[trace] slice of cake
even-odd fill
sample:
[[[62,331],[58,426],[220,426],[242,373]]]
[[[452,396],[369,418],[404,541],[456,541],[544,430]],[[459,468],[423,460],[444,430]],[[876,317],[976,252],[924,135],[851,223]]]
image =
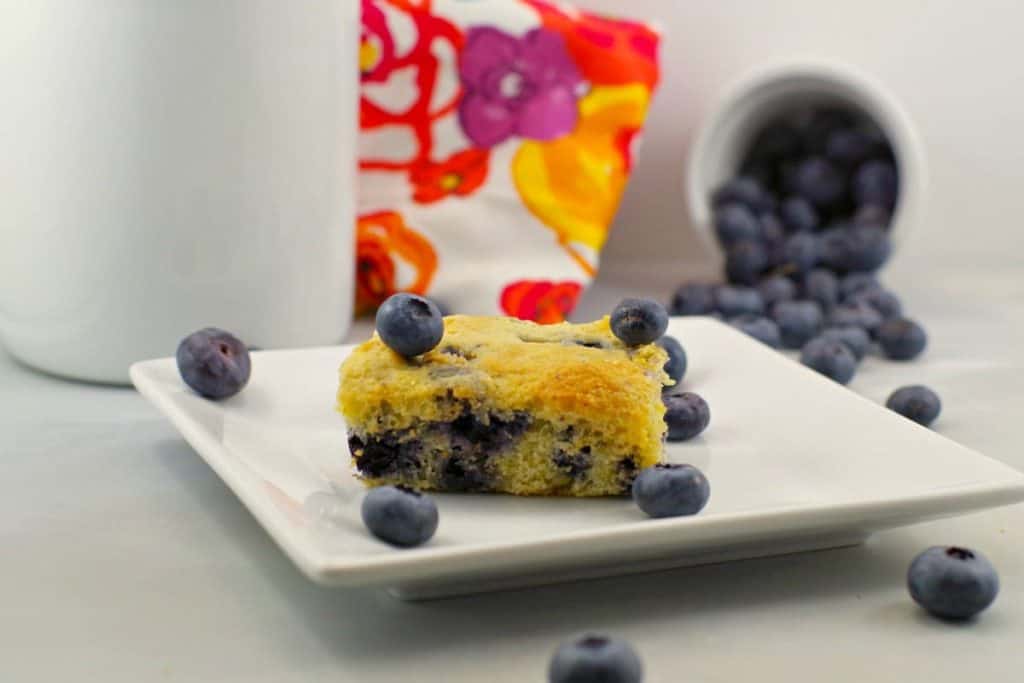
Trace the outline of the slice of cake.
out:
[[[349,428],[349,448],[360,476],[370,485],[399,484],[422,490],[496,492],[530,495],[597,496],[628,493],[636,473],[660,460],[665,425],[661,389],[669,380],[663,369],[668,355],[654,343],[628,347],[611,333],[608,318],[586,324],[539,325],[510,318],[451,316],[444,319],[443,337],[436,348],[408,359],[396,353],[377,336],[355,349],[342,365],[338,402]]]

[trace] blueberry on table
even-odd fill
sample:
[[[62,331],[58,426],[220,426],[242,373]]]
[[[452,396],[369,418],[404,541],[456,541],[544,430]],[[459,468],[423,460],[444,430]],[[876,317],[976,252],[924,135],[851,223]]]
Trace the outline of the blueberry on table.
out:
[[[730,319],[729,324],[748,335],[773,348],[779,348],[781,344],[780,330],[777,324],[769,318],[753,314],[744,314]]]
[[[782,345],[787,348],[795,349],[800,348],[817,334],[823,323],[824,318],[821,307],[814,301],[797,300],[780,302],[772,308],[772,317],[778,326],[780,332]]]
[[[676,394],[667,394],[662,397],[666,408],[665,421],[668,429],[667,436],[668,441],[684,441],[694,438],[705,430],[710,421],[710,410],[706,401],[700,396],[690,391]]]
[[[676,338],[668,335],[664,335],[655,343],[667,352],[669,358],[664,366],[664,370],[668,376],[678,384],[685,374],[687,367],[687,356],[684,349]]]
[[[736,284],[751,285],[755,283],[768,264],[768,258],[765,249],[759,242],[748,240],[741,240],[730,245],[726,251],[726,274],[729,281]]]
[[[421,296],[405,293],[398,293],[388,298],[379,308],[376,315],[376,329],[381,339],[387,346],[400,355],[409,358],[422,354],[436,347],[442,339],[444,330],[443,316],[435,303]]]
[[[923,426],[928,426],[937,418],[941,411],[941,401],[938,395],[931,389],[922,385],[910,385],[898,389],[891,394],[885,403],[886,407],[903,416]]]
[[[197,393],[205,398],[221,399],[236,395],[248,382],[251,372],[251,360],[247,346],[230,333],[217,328],[209,327],[197,331],[184,338],[177,347],[176,356],[177,367],[184,382]]]
[[[783,200],[778,211],[783,223],[789,232],[807,232],[815,230],[819,227],[820,221],[819,215],[813,204],[803,197],[794,196]]]
[[[822,330],[819,337],[843,343],[853,354],[857,361],[862,360],[871,348],[871,339],[866,330],[857,326],[847,325],[845,326],[830,326]]]
[[[843,199],[846,193],[846,182],[840,170],[827,160],[821,157],[812,157],[801,162],[795,171],[792,182],[796,193],[818,207],[827,208],[833,206]]]
[[[765,306],[769,308],[776,303],[780,301],[791,300],[796,296],[797,288],[793,281],[788,278],[781,276],[772,276],[761,280],[758,284],[757,289],[760,293],[764,301]]]
[[[706,315],[712,313],[715,309],[715,295],[716,285],[699,282],[688,282],[679,286],[672,296],[669,309],[672,315],[680,316],[699,315]]]
[[[436,505],[430,497],[403,486],[382,486],[370,490],[363,499],[361,513],[364,524],[378,538],[394,545],[404,547],[411,547],[424,543],[432,537],[437,529],[439,518]]]
[[[794,234],[787,238],[783,246],[783,258],[784,266],[795,273],[803,273],[809,271],[818,263],[821,256],[821,246],[818,236],[812,233],[802,232]]]
[[[934,616],[952,620],[963,620],[971,618],[991,605],[999,592],[999,577],[993,565],[979,552],[965,548],[936,546],[925,550],[914,559],[909,568],[907,578],[909,591],[914,601]]]
[[[884,319],[887,319],[900,316],[902,312],[902,305],[898,297],[891,292],[881,287],[876,288],[867,289],[850,296],[849,302],[863,302],[875,309]]]
[[[720,243],[724,245],[729,245],[742,240],[758,240],[761,233],[761,226],[755,213],[746,206],[735,203],[719,206],[714,213],[714,224],[717,237]]]
[[[705,507],[710,496],[710,489],[707,479],[701,471],[692,465],[682,464],[660,463],[640,471],[632,486],[632,497],[640,509],[651,517],[659,518],[694,515]]]
[[[870,305],[862,301],[850,301],[835,308],[830,314],[828,320],[829,326],[855,326],[860,327],[870,334],[874,334],[883,321],[882,315]]]
[[[847,384],[852,378],[855,373],[857,362],[852,352],[842,342],[820,337],[816,337],[807,343],[802,349],[800,359],[802,364],[841,384]]]
[[[740,204],[755,212],[767,208],[767,201],[765,193],[760,184],[753,178],[740,176],[732,179],[720,186],[712,195],[712,205],[717,207],[727,204]]]
[[[817,268],[808,272],[803,279],[802,293],[804,298],[815,302],[825,311],[830,311],[839,301],[839,288],[838,279],[832,271],[821,268]]]
[[[643,677],[641,660],[630,644],[621,639],[600,635],[588,634],[561,644],[550,661],[548,672],[548,683],[640,683]]]
[[[875,337],[882,350],[888,358],[895,360],[910,360],[919,355],[927,345],[927,336],[923,328],[915,322],[906,318],[892,318],[880,324],[875,331]]]
[[[858,206],[866,204],[875,204],[891,210],[895,205],[898,194],[898,177],[896,169],[890,162],[879,160],[873,160],[862,164],[857,170],[852,180],[852,190],[854,198]]]
[[[630,346],[652,343],[663,335],[668,325],[668,315],[664,307],[658,302],[648,299],[626,298],[617,305],[611,314],[610,323],[612,333],[624,343]]]
[[[763,314],[765,309],[763,298],[757,290],[749,287],[729,286],[723,286],[716,289],[715,298],[716,310],[728,319],[746,313]]]

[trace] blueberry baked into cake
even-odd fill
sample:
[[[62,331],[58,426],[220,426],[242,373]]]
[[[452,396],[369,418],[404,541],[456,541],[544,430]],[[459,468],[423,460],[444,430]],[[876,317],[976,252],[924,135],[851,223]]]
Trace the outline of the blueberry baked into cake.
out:
[[[637,472],[660,461],[665,430],[662,388],[672,382],[664,370],[669,355],[654,342],[663,332],[668,319],[636,306],[592,323],[544,325],[509,318],[454,315],[442,319],[433,302],[411,295],[395,295],[379,309],[375,337],[355,349],[341,366],[338,404],[348,426],[349,446],[357,471],[368,485],[395,484],[421,490],[497,492],[525,495],[593,496],[618,495],[628,492]]]

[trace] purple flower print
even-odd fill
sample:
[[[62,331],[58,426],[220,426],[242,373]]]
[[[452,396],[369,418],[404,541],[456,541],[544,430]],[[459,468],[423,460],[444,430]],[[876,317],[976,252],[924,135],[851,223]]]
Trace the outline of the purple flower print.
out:
[[[477,147],[490,148],[515,135],[540,140],[549,140],[571,132],[578,120],[577,97],[582,78],[567,51],[561,35],[541,28],[535,29],[518,38],[491,27],[474,27],[467,32],[466,41],[460,57],[460,77],[465,91],[459,107],[460,125],[467,136]]]

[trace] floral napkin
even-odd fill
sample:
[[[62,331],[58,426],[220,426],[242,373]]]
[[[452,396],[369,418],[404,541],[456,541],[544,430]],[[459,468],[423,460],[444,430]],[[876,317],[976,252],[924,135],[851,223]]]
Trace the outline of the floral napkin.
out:
[[[541,322],[564,320],[597,270],[599,256],[632,166],[633,154],[658,77],[658,34],[646,24],[600,17],[542,0],[362,0],[360,156],[357,238],[357,296],[360,309],[370,309],[398,290],[428,295],[452,312],[484,314],[502,313]]]

